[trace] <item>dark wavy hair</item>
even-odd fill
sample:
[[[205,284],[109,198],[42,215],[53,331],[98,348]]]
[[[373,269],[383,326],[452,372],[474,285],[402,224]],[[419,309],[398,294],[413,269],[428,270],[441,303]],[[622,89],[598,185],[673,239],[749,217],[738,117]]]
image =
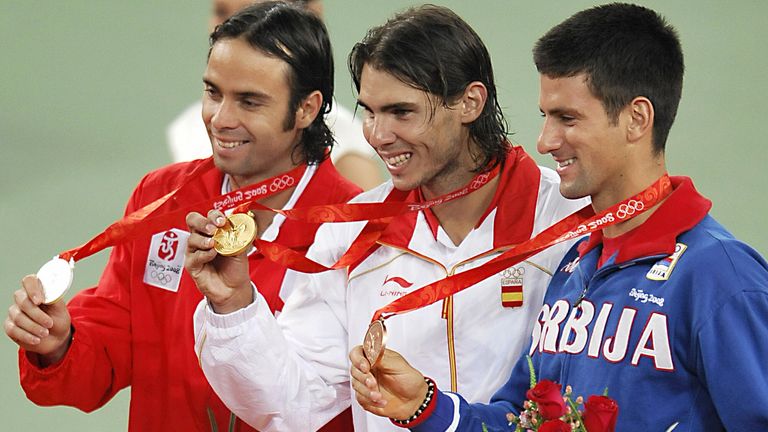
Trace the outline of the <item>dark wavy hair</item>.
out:
[[[655,115],[653,130],[653,150],[658,154],[664,151],[668,134],[676,115],[682,91],[684,68],[683,54],[676,30],[654,11],[643,7],[629,4],[614,3],[585,10],[575,14],[546,33],[536,44],[533,51],[534,60],[539,73],[554,78],[569,77],[585,73],[591,93],[600,100],[606,112],[614,123],[618,120],[618,113],[637,96],[647,97],[653,104]]]
[[[507,125],[498,102],[490,56],[483,42],[470,26],[448,8],[432,5],[425,5],[406,10],[396,15],[384,24],[370,29],[362,41],[354,46],[348,58],[348,66],[358,93],[363,68],[366,64],[378,70],[389,73],[410,86],[436,96],[446,108],[459,98],[471,82],[478,81],[487,87],[488,97],[481,114],[469,127],[469,133],[479,150],[479,155],[471,148],[473,158],[477,163],[476,171],[486,171],[505,161],[510,144],[507,140]]]
[[[282,2],[264,2],[244,8],[217,27],[210,36],[209,44],[211,49],[219,40],[241,38],[246,41],[254,48],[284,61],[291,67],[288,76],[290,91],[289,109],[283,128],[287,131],[295,126],[295,112],[303,99],[316,90],[321,92],[323,99],[320,113],[310,126],[303,130],[298,148],[307,163],[318,163],[326,158],[326,151],[332,147],[334,142],[333,136],[325,121],[325,116],[331,109],[334,86],[334,71],[332,51],[326,28],[320,19],[299,4],[293,5]]]

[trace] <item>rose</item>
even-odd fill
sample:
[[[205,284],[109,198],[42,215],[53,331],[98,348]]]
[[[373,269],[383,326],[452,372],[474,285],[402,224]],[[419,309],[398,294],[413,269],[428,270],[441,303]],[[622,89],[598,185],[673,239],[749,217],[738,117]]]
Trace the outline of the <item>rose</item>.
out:
[[[572,430],[569,424],[559,419],[549,420],[543,423],[538,430],[538,432],[571,432]]]
[[[614,400],[605,396],[596,396],[594,395],[589,397],[587,401],[584,405],[584,411],[582,415],[583,424],[588,432],[611,432],[615,430],[618,413],[618,405]]]
[[[561,386],[549,380],[543,380],[527,391],[526,395],[528,399],[537,404],[540,415],[546,420],[557,419],[566,413],[566,407],[561,392]]]

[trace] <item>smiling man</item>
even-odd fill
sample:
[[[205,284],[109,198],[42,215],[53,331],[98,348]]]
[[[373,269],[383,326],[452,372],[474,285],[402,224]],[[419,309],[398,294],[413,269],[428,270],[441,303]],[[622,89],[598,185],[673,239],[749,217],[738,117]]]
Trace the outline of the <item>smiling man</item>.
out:
[[[306,431],[315,429],[351,404],[347,355],[350,347],[361,343],[374,311],[432,281],[478,267],[584,205],[584,201],[572,202],[561,197],[555,172],[539,168],[525,152],[506,141],[506,127],[496,97],[495,85],[489,54],[476,33],[450,10],[432,5],[406,10],[370,32],[354,48],[348,60],[363,114],[364,135],[386,164],[393,180],[358,197],[355,202],[429,201],[457,193],[460,197],[429,208],[395,217],[381,234],[376,245],[345,269],[316,274],[296,275],[292,285],[294,292],[276,320],[269,312],[260,282],[249,278],[245,260],[215,255],[211,239],[214,227],[224,225],[220,211],[188,217],[191,234],[186,266],[207,298],[195,313],[195,326],[202,367],[216,391],[233,411],[260,430]],[[467,392],[474,401],[487,401],[493,388],[502,384],[531,329],[549,280],[567,246],[561,245],[499,274],[493,274],[461,293],[427,307],[387,320],[390,345],[409,354],[443,386]],[[344,254],[365,226],[364,222],[324,224],[307,256],[328,266]],[[387,421],[353,407],[356,431],[380,431],[395,428]],[[514,290],[511,302],[504,294]],[[461,195],[465,187],[474,191]]]
[[[5,324],[6,333],[21,347],[19,358],[22,385],[28,397],[39,405],[69,405],[89,412],[102,406],[123,388],[131,386],[129,431],[175,431],[250,430],[227,409],[205,380],[193,348],[192,313],[202,297],[188,274],[182,271],[188,234],[183,213],[168,221],[168,227],[151,235],[141,236],[116,246],[98,285],[75,296],[67,306],[62,302],[42,306],[41,284],[34,276],[25,277]],[[265,3],[246,9],[225,22],[212,35],[208,62],[204,77],[203,116],[213,150],[213,162],[209,159],[171,165],[146,175],[127,204],[126,215],[178,189],[176,195],[151,216],[164,217],[247,185],[258,183],[302,167],[292,186],[259,202],[277,209],[347,201],[360,191],[337,173],[326,156],[333,138],[324,121],[333,94],[333,62],[327,34],[321,20],[302,8],[278,3]],[[289,293],[282,282],[293,279],[294,273],[252,251],[242,258],[265,297],[267,314],[280,310]],[[259,236],[302,250],[308,248],[319,225],[293,221],[264,211],[256,213]],[[352,427],[348,412],[330,423],[325,430],[347,431]]]
[[[758,253],[735,238],[708,214],[712,203],[697,192],[688,177],[668,177],[664,156],[667,137],[677,112],[683,84],[683,54],[676,31],[656,12],[639,6],[615,3],[581,11],[546,33],[534,47],[534,59],[540,75],[540,108],[545,117],[537,149],[555,159],[564,197],[590,196],[595,213],[610,211],[617,221],[640,209],[646,212],[593,233],[568,252],[549,286],[527,349],[538,379],[573,387],[573,397],[607,394],[618,403],[618,416],[610,426],[599,411],[583,420],[590,430],[643,431],[768,431],[768,374],[764,365],[768,346],[768,265]],[[369,411],[398,420],[409,419],[414,431],[513,431],[516,427],[508,418],[532,407],[524,404],[531,383],[528,359],[522,356],[490,404],[473,404],[473,396],[439,391],[426,398],[428,384],[420,371],[431,377],[432,372],[406,355],[416,368],[390,350],[372,371],[360,348],[351,352],[353,384],[359,401]],[[558,419],[557,411],[541,430],[571,430],[571,426]],[[543,402],[563,401],[557,390]]]

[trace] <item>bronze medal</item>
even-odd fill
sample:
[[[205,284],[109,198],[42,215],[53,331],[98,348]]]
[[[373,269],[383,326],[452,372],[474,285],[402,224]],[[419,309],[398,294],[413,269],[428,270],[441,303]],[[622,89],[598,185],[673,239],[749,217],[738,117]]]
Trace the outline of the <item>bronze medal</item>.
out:
[[[233,256],[241,254],[251,246],[257,233],[257,226],[253,216],[249,213],[235,213],[227,217],[227,224],[223,227],[217,229],[213,236],[214,242],[214,248],[221,256]]]
[[[382,319],[378,319],[370,324],[369,328],[365,335],[362,347],[365,356],[373,368],[380,359],[386,346],[387,336],[386,328]]]

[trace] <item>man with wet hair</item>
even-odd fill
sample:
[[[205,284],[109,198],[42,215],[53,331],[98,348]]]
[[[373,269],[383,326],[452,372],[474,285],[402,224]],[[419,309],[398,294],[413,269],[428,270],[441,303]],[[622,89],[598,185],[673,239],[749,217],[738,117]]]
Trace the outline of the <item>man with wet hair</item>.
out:
[[[240,416],[260,430],[313,430],[351,404],[347,352],[362,340],[374,311],[430,282],[480,266],[585,204],[562,199],[554,171],[539,168],[521,148],[512,146],[506,139],[506,126],[498,104],[490,58],[482,41],[466,22],[445,7],[425,6],[407,10],[372,30],[353,49],[349,61],[363,117],[364,135],[386,164],[393,180],[358,197],[354,202],[431,201],[473,188],[472,192],[435,206],[395,217],[382,232],[376,244],[345,269],[295,276],[292,295],[277,320],[269,314],[258,281],[251,283],[243,260],[218,256],[212,251],[211,232],[224,223],[221,212],[189,215],[190,245],[186,266],[207,298],[195,313],[195,326],[202,367],[218,394]],[[406,352],[442,386],[467,391],[475,401],[487,401],[493,388],[501,386],[532,327],[549,279],[567,247],[563,244],[503,272],[490,275],[467,290],[432,305],[388,320],[389,345]],[[327,223],[319,231],[307,256],[327,266],[333,264],[351,247],[366,222]],[[355,430],[379,431],[394,428],[387,420],[367,414],[354,404]],[[510,300],[505,294],[509,290],[516,291]]]
[[[555,158],[562,195],[571,198],[591,196],[594,211],[620,219],[644,209],[645,213],[597,231],[568,251],[550,284],[526,351],[539,381],[548,380],[573,388],[572,399],[607,393],[618,405],[618,417],[614,420],[595,412],[582,419],[588,427],[620,431],[755,431],[768,429],[768,374],[764,366],[768,345],[768,264],[756,251],[736,239],[708,214],[712,203],[696,191],[690,178],[668,176],[664,156],[665,143],[680,100],[684,71],[683,54],[676,31],[656,11],[629,4],[609,4],[579,12],[545,34],[534,47],[534,59],[540,75],[540,108],[545,118],[537,149]],[[396,420],[417,431],[490,431],[515,430],[508,417],[522,413],[530,384],[529,358],[521,357],[506,382],[487,405],[473,403],[473,397],[433,389],[432,397],[425,397],[428,386],[419,368],[429,376],[433,373],[409,358],[415,368],[392,350],[372,369],[358,346],[351,354],[353,383],[359,403],[370,411]],[[571,426],[552,419],[549,430],[570,430]],[[607,410],[613,405],[602,400]]]

